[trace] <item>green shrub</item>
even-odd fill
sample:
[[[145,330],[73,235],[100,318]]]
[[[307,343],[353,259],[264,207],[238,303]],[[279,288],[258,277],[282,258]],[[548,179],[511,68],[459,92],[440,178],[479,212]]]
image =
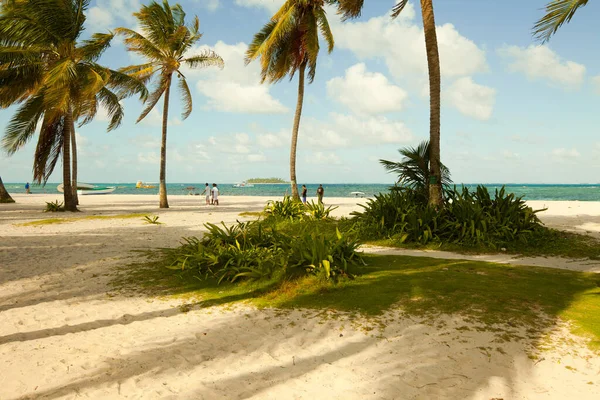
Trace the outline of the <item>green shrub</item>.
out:
[[[334,210],[338,208],[337,206],[328,206],[327,209],[323,203],[314,203],[314,201],[306,202],[306,216],[308,216],[312,219],[317,220],[321,220],[330,218],[330,213]]]
[[[144,216],[143,221],[148,224],[153,224],[158,225],[162,224],[162,223],[158,221],[159,217],[159,216],[154,215],[154,216],[145,215],[147,216]]]
[[[507,194],[504,187],[492,196],[485,187],[479,185],[473,193],[466,188],[446,191],[448,198],[444,208],[437,210],[423,203],[419,194],[411,189],[398,189],[376,196],[363,205],[364,211],[353,213],[357,229],[361,237],[367,239],[391,238],[401,242],[425,244],[433,241],[469,245],[483,245],[494,247],[517,240],[526,241],[536,229],[542,228],[536,213],[543,210],[534,211],[526,205],[523,199],[511,193]]]
[[[264,209],[264,213],[269,217],[284,218],[282,219],[297,220],[302,219],[305,211],[303,203],[295,200],[288,196],[285,196],[283,201],[269,201]]]
[[[53,202],[46,202],[46,207],[44,211],[45,212],[64,212],[65,210],[63,203],[57,200]]]
[[[233,282],[239,279],[255,279],[313,274],[335,279],[341,276],[352,276],[348,270],[349,265],[363,261],[356,251],[359,245],[357,240],[337,230],[324,232],[320,230],[318,224],[294,223],[293,230],[288,226],[280,229],[276,220],[265,221],[239,222],[231,227],[206,224],[208,232],[202,239],[193,237],[185,239],[180,247],[165,250],[170,269],[190,269],[197,270],[202,278],[215,278],[220,282],[224,280]]]

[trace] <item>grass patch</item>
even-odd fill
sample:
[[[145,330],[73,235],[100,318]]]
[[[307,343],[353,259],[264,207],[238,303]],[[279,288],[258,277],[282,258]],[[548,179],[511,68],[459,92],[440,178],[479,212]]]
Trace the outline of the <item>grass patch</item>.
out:
[[[124,214],[105,216],[95,215],[97,216],[91,216],[68,218],[54,218],[39,220],[37,220],[19,224],[14,224],[17,226],[40,226],[66,223],[89,220],[99,220],[122,219],[129,219],[145,217],[148,214],[138,213],[133,214]]]
[[[592,237],[585,235],[545,228],[537,233],[526,242],[512,242],[504,245],[505,251],[484,246],[471,246],[448,243],[431,242],[426,245],[421,245],[414,243],[402,243],[398,240],[393,239],[367,240],[364,244],[408,249],[448,251],[462,254],[468,254],[497,253],[527,256],[533,256],[579,258],[587,258],[593,260],[600,260],[600,241]]]
[[[247,212],[242,212],[238,214],[238,216],[243,217],[254,217],[259,218],[264,216],[266,215],[262,212],[254,211],[249,211]]]
[[[162,267],[159,263],[149,263],[128,267],[113,284],[127,292],[136,288],[152,295],[173,296],[196,301],[200,307],[247,301],[260,307],[322,309],[356,312],[366,316],[377,316],[394,306],[400,307],[408,315],[432,318],[440,314],[461,314],[470,321],[484,324],[489,330],[498,331],[498,339],[511,340],[515,334],[498,328],[496,324],[515,327],[526,326],[531,337],[538,337],[542,330],[553,326],[557,317],[572,323],[574,331],[591,339],[591,348],[600,349],[600,275],[555,269],[504,265],[481,262],[431,259],[418,257],[366,255],[367,266],[355,268],[356,280],[343,279],[336,284],[311,276],[295,280],[248,282],[216,285],[214,280],[198,280],[192,271],[173,272]]]

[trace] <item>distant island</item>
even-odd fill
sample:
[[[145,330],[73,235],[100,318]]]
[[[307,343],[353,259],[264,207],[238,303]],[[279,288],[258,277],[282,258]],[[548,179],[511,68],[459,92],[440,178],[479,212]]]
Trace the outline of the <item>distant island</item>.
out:
[[[249,179],[248,178],[247,183],[258,184],[285,184],[290,183],[280,178],[276,178],[272,177],[274,178],[255,178]]]

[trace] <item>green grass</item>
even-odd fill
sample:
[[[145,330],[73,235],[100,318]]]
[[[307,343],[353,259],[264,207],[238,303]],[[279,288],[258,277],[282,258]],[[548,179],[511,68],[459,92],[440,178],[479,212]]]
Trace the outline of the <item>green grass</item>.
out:
[[[238,215],[242,217],[254,217],[259,218],[264,216],[266,215],[262,212],[242,212],[238,214]]]
[[[80,221],[89,220],[99,220],[122,219],[126,219],[141,218],[146,216],[148,214],[138,213],[133,214],[124,214],[105,216],[88,216],[84,217],[64,218],[52,218],[40,220],[37,220],[19,224],[14,224],[17,226],[40,226],[56,224],[60,224]]]
[[[503,245],[504,251],[484,246],[463,246],[450,243],[437,243],[433,242],[426,245],[422,245],[411,243],[402,243],[393,239],[386,239],[366,241],[366,244],[409,249],[435,250],[448,251],[463,254],[500,253],[527,256],[531,256],[579,258],[588,258],[592,260],[600,260],[600,241],[590,236],[555,230],[553,229],[543,229],[525,243],[519,241]]]
[[[481,262],[445,260],[399,256],[365,256],[368,265],[357,269],[355,280],[344,280],[336,284],[311,277],[290,281],[268,281],[218,285],[213,281],[200,281],[189,271],[179,273],[168,270],[156,262],[128,267],[115,282],[116,287],[128,291],[137,288],[155,296],[176,296],[196,303],[200,307],[247,301],[259,307],[296,308],[331,310],[355,313],[375,318],[392,307],[398,307],[408,315],[434,318],[440,314],[460,314],[473,322],[482,324],[506,340],[514,338],[515,331],[508,328],[522,326],[527,327],[531,338],[539,338],[544,329],[552,327],[557,317],[571,322],[574,331],[591,339],[590,346],[600,350],[600,275],[555,269],[504,265]]]

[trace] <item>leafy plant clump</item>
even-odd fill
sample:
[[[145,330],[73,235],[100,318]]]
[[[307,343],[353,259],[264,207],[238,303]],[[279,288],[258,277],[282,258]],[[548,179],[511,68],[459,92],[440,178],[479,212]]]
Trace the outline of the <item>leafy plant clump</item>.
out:
[[[290,196],[285,196],[283,201],[269,201],[264,210],[264,214],[269,218],[288,220],[292,221],[307,220],[324,220],[330,218],[330,213],[339,207],[336,206],[331,206],[325,207],[325,205],[321,203],[315,203],[312,201],[306,204],[306,205],[298,201],[294,200]]]
[[[159,217],[160,216],[153,215],[155,216],[150,216],[146,215],[143,219],[147,224],[152,224],[159,225],[163,223],[161,222],[158,221]]]
[[[223,280],[232,282],[241,279],[284,278],[305,275],[315,275],[330,279],[336,279],[341,276],[352,276],[348,269],[350,265],[361,262],[361,256],[356,252],[360,242],[338,230],[334,233],[321,231],[316,224],[300,224],[293,229],[280,229],[274,221],[254,221],[252,222],[240,222],[230,227],[205,224],[208,232],[201,240],[195,237],[185,238],[181,246],[174,249],[165,249],[169,269],[197,270],[202,278],[216,278],[220,284]]]
[[[46,206],[44,212],[64,212],[65,210],[63,203],[57,200],[53,202],[46,202]]]
[[[528,207],[522,197],[517,197],[511,193],[507,194],[504,187],[491,195],[485,187],[479,185],[473,193],[466,188],[459,190],[455,189],[446,191],[448,200],[444,208],[437,210],[423,202],[419,192],[405,188],[393,190],[386,194],[380,194],[363,205],[364,211],[353,213],[357,228],[363,238],[372,239],[391,238],[403,243],[427,244],[433,241],[463,245],[484,245],[495,249],[507,243],[516,241],[527,242],[537,230],[543,229],[536,215],[540,210],[535,211]]]

